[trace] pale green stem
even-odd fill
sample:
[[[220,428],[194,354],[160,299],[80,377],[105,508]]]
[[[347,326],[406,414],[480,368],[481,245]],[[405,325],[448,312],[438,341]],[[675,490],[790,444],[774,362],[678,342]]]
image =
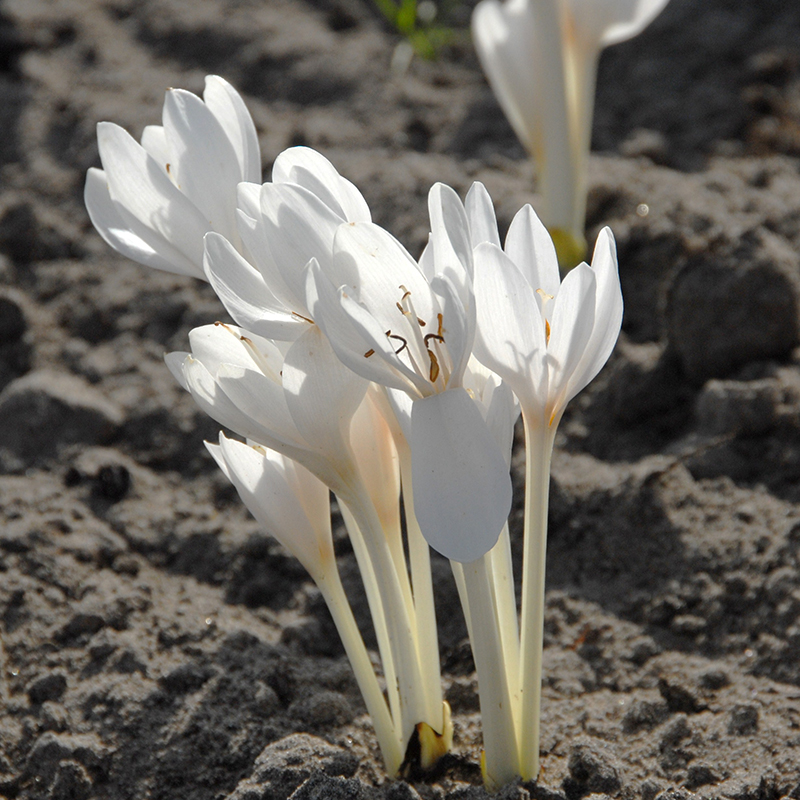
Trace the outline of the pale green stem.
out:
[[[539,177],[539,185],[543,203],[542,218],[547,228],[569,229],[573,218],[573,190],[575,183],[573,168],[568,105],[564,64],[564,45],[562,37],[561,3],[557,0],[538,0],[530,5],[536,28],[541,33],[538,37],[540,73],[534,79],[540,81],[542,89],[540,114],[541,120],[541,151],[533,153]]]
[[[388,635],[392,651],[400,701],[402,720],[395,720],[406,743],[413,732],[415,725],[423,721],[437,731],[437,718],[431,718],[427,712],[420,661],[418,654],[413,618],[414,610],[406,605],[400,582],[391,553],[372,502],[364,486],[359,486],[353,491],[351,499],[344,499],[358,528],[363,536],[381,596],[386,619]]]
[[[572,106],[571,111],[573,135],[574,185],[573,215],[571,231],[582,238],[585,225],[586,206],[588,187],[588,166],[590,153],[596,88],[596,80],[599,52],[593,44],[573,40],[567,50],[570,63],[570,77]]]
[[[400,461],[404,503],[413,588],[418,654],[423,674],[424,686],[429,713],[435,717],[442,714],[442,701],[441,676],[436,617],[431,571],[430,548],[421,531],[414,512],[410,451],[404,438],[397,444]],[[442,733],[442,725],[432,726],[437,732]]]
[[[495,547],[489,552],[492,586],[497,613],[507,681],[511,698],[516,730],[519,730],[520,716],[520,652],[519,629],[508,523],[506,523]]]
[[[379,586],[364,538],[346,504],[340,500],[340,509],[347,528],[362,579],[374,627],[382,664],[391,711],[399,731],[401,725],[402,715],[392,648],[387,627],[386,616]]]
[[[521,699],[520,754],[521,774],[524,780],[536,780],[539,770],[539,750],[544,614],[546,549],[550,466],[557,422],[548,426],[538,415],[528,415],[523,408],[526,444],[526,481],[521,625]]]
[[[490,558],[488,554],[480,559],[460,566],[463,573],[463,592],[461,599],[470,619],[471,644],[478,678],[484,752],[482,759],[482,770],[487,789],[493,791],[510,782],[520,774],[519,750],[513,715],[513,708],[506,676],[503,650],[490,574]]]
[[[396,775],[404,759],[404,750],[382,692],[379,685],[368,653],[342,586],[338,572],[334,563],[333,568],[315,581],[326,602],[343,644],[373,724],[386,768],[387,772],[390,776]]]

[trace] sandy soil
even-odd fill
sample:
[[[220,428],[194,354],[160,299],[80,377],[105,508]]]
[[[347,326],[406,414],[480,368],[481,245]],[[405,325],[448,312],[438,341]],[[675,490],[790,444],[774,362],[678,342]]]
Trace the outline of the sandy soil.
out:
[[[474,669],[446,563],[436,561],[444,681],[457,724],[454,752],[427,781],[386,782],[366,712],[324,606],[297,563],[256,527],[202,447],[217,431],[168,376],[162,354],[185,347],[189,328],[225,317],[208,286],[140,268],[111,252],[91,228],[81,200],[84,171],[97,163],[95,122],[112,119],[134,133],[159,120],[164,89],[172,85],[200,91],[204,74],[217,71],[242,89],[259,129],[266,170],[287,145],[305,143],[322,151],[363,190],[377,219],[417,252],[428,233],[425,196],[434,179],[464,192],[475,178],[485,182],[497,204],[502,227],[522,203],[535,200],[532,170],[490,94],[468,42],[456,42],[435,64],[416,60],[403,76],[388,68],[396,38],[361,0],[7,0],[0,4],[0,738],[0,797],[30,800],[167,800],[471,799],[485,797],[476,763],[480,746]],[[574,800],[592,795],[647,800],[800,798],[800,154],[800,7],[782,0],[675,0],[645,34],[604,54],[600,72],[588,219],[590,236],[609,223],[618,239],[626,314],[620,345],[600,378],[572,404],[562,426],[553,470],[546,629],[543,766],[538,785],[508,787],[502,799]],[[352,556],[340,534],[341,564],[361,622],[367,623]]]

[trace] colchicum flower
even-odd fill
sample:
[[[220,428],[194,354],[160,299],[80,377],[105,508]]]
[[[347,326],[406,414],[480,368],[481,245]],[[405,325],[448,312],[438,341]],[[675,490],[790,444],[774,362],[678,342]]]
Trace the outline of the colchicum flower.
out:
[[[555,248],[547,231],[530,206],[525,206],[512,221],[503,250],[493,240],[478,244],[474,252],[478,327],[475,356],[511,387],[519,401],[526,432],[526,493],[521,626],[519,751],[522,778],[533,779],[538,773],[539,717],[540,711],[546,541],[550,463],[556,430],[567,403],[594,378],[610,356],[619,334],[623,309],[613,236],[607,227],[600,232],[591,265],[580,263],[561,282]],[[486,203],[474,202],[471,209],[479,216],[488,209]],[[480,229],[489,230],[495,221],[483,214]]]
[[[84,197],[89,216],[98,232],[113,249],[142,264],[169,272],[203,278],[203,236],[208,231],[218,231],[241,250],[236,224],[237,185],[244,181],[261,183],[261,157],[254,124],[239,94],[219,76],[207,76],[203,100],[185,90],[169,89],[163,107],[163,127],[151,125],[144,128],[141,145],[116,123],[98,123],[98,146],[103,169],[91,168],[87,174]]]
[[[466,217],[460,201],[452,190],[439,184],[431,190],[430,206],[433,229],[429,256],[419,265],[396,239],[379,227],[365,222],[340,225],[334,238],[333,257],[326,265],[314,264],[309,275],[308,304],[341,361],[356,373],[387,388],[402,421],[406,419],[406,437],[410,447],[415,516],[429,544],[448,558],[462,563],[481,558],[496,542],[511,508],[511,484],[507,465],[480,411],[463,386],[463,378],[472,349],[475,330],[475,303],[471,286],[472,259]],[[396,391],[411,399],[410,415],[405,401]]]
[[[472,20],[473,39],[484,71],[512,127],[536,163],[542,202],[542,217],[554,240],[562,268],[569,269],[584,257],[586,250],[584,235],[588,167],[598,58],[602,48],[636,36],[661,12],[669,0],[506,0],[482,0],[475,8]]]

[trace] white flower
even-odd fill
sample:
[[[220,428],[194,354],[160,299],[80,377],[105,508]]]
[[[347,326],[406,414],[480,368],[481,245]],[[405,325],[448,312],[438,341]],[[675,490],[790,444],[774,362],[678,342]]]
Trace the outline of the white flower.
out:
[[[518,137],[532,155],[537,165],[544,221],[554,237],[562,265],[570,268],[583,257],[588,154],[590,150],[597,63],[602,48],[635,36],[662,10],[669,0],[506,0],[482,0],[473,12],[472,27],[475,46],[489,82]]]
[[[556,426],[567,403],[594,378],[608,358],[617,340],[622,320],[622,302],[613,237],[609,228],[602,229],[597,241],[591,267],[584,263],[576,267],[561,281],[554,245],[545,228],[530,206],[525,206],[512,221],[503,250],[493,243],[484,242],[475,249],[475,285],[477,300],[478,330],[475,353],[478,359],[505,380],[519,399],[523,416],[533,425]]]
[[[326,158],[307,147],[295,147],[282,152],[275,161],[271,181],[260,187],[252,184],[242,184],[239,189],[238,232],[249,254],[248,262],[224,236],[212,232],[206,237],[205,268],[210,283],[232,317],[238,324],[264,337],[291,341],[305,330],[312,317],[305,298],[306,267],[311,258],[324,265],[331,259],[334,235],[338,227],[344,222],[370,222],[368,205],[354,185],[339,174]]]
[[[207,76],[203,99],[183,90],[171,89],[167,92],[163,110],[163,126],[146,126],[139,145],[128,133],[114,123],[102,122],[98,125],[98,145],[103,169],[91,168],[87,174],[84,196],[89,215],[96,229],[111,247],[137,262],[166,271],[205,279],[203,264],[203,237],[207,231],[217,231],[241,249],[236,223],[237,185],[243,181],[261,183],[260,151],[254,124],[239,94],[219,76]]]
[[[511,508],[511,485],[506,462],[481,412],[462,385],[472,347],[475,328],[475,306],[471,285],[471,247],[464,208],[453,191],[439,184],[431,192],[432,239],[422,268],[391,235],[369,222],[341,225],[334,236],[333,257],[327,265],[312,264],[307,289],[309,307],[340,359],[358,375],[405,394],[413,401],[406,436],[410,445],[415,514],[424,536],[432,547],[453,560],[467,562],[479,558],[495,544]]]

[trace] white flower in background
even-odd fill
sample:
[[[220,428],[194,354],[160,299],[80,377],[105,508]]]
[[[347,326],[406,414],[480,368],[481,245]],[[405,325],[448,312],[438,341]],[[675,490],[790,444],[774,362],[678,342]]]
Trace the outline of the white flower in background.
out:
[[[331,259],[334,233],[344,222],[369,222],[371,218],[369,209],[363,197],[353,184],[341,176],[324,156],[306,147],[293,147],[280,154],[273,165],[272,182],[259,186],[245,183],[239,187],[238,232],[249,254],[248,262],[223,235],[211,233],[206,236],[205,269],[211,285],[237,324],[262,336],[282,340],[293,340],[305,330],[312,316],[305,299],[306,268],[312,258],[325,265]]]
[[[482,557],[497,541],[511,507],[511,484],[506,462],[480,411],[463,386],[463,377],[472,350],[475,328],[475,304],[471,286],[471,252],[466,217],[458,197],[448,188],[438,184],[431,192],[432,239],[423,269],[389,233],[370,223],[341,224],[335,235],[332,259],[326,264],[312,264],[308,284],[308,304],[341,361],[362,377],[405,394],[412,400],[406,435],[410,447],[415,516],[430,545],[450,559],[465,563]]]
[[[516,133],[536,162],[544,221],[555,240],[562,268],[570,268],[584,257],[586,246],[584,237],[588,160],[590,147],[597,65],[601,49],[639,34],[661,11],[669,0],[506,0],[483,0],[476,6],[472,20],[473,39],[481,62],[493,90]]]
[[[87,174],[84,196],[87,209],[95,228],[111,247],[133,260],[161,270],[205,279],[203,264],[203,237],[208,230],[220,232],[238,249],[242,249],[236,223],[237,187],[242,181],[261,183],[260,151],[254,124],[239,94],[219,76],[207,76],[203,100],[189,92],[173,88],[167,92],[163,110],[163,126],[146,126],[139,145],[123,128],[108,122],[98,123],[98,146],[103,169],[91,168]]]

